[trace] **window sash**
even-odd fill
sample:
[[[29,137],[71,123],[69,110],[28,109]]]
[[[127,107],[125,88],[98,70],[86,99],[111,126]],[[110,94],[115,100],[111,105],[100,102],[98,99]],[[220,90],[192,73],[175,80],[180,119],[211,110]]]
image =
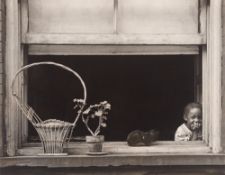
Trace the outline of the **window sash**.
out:
[[[198,18],[199,0],[150,0],[138,0],[140,1],[132,0],[76,0],[72,1],[68,0],[58,0],[58,4],[55,4],[54,0],[47,0],[49,1],[42,0],[36,1],[28,0],[29,26],[29,33],[44,33],[48,34],[53,33],[65,34],[63,33],[92,34],[110,34],[114,33],[129,34],[174,34],[178,33],[183,34],[197,34],[198,30],[199,16]]]

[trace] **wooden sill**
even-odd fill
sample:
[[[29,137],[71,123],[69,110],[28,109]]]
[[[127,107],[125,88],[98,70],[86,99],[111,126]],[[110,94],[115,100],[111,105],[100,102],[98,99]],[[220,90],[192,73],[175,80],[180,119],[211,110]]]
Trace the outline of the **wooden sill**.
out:
[[[147,147],[130,147],[124,142],[104,142],[104,151],[108,152],[108,154],[100,156],[90,156],[86,154],[87,150],[87,144],[83,142],[75,143],[70,143],[65,150],[70,154],[66,156],[38,156],[37,154],[42,152],[42,148],[37,146],[41,144],[30,143],[21,149],[18,150],[18,156],[12,157],[8,157],[0,158],[0,167],[17,166],[30,166],[65,167],[87,167],[94,166],[98,167],[113,166],[138,165],[148,166],[153,165],[225,165],[225,154],[213,154],[209,148],[202,142],[190,142],[186,143],[180,142],[167,142],[159,141],[161,142],[156,142],[152,145]]]
[[[126,142],[104,142],[103,151],[108,153],[109,155],[114,154],[112,155],[121,154],[128,154],[132,155],[141,154],[147,154],[170,153],[190,153],[194,154],[203,153],[210,153],[211,149],[205,144],[201,141],[187,142],[162,141],[161,141],[157,141],[159,142],[154,142],[151,146],[147,146],[135,147],[128,146]],[[64,150],[70,155],[85,155],[88,151],[88,145],[84,142],[71,142],[71,143],[64,145]],[[43,150],[40,143],[26,143],[23,148],[19,149],[18,148],[17,155],[22,156],[33,156],[39,154],[43,152]]]
[[[102,156],[75,155],[63,156],[58,157],[50,156],[52,157],[44,156],[21,156],[0,158],[0,167],[20,166],[41,167],[95,167],[118,166],[140,166],[177,165],[225,165],[225,154],[214,154],[210,153],[194,154],[174,154],[170,153],[171,154],[114,154],[110,154]]]
[[[87,167],[94,166],[98,167],[113,166],[138,165],[146,166],[157,165],[225,165],[225,154],[213,154],[208,146],[202,142],[186,142],[160,141],[156,142],[150,146],[136,147],[132,147],[128,146],[126,142],[104,142],[104,149],[108,154],[100,156],[91,156],[86,154],[87,150],[87,144],[84,142],[73,142],[65,146],[65,151],[70,154],[66,156],[39,156],[38,153],[42,153],[42,148],[40,147],[40,143],[28,143],[22,148],[18,150],[18,156],[12,157],[6,157],[0,158],[0,167],[17,166],[36,166],[59,167]]]

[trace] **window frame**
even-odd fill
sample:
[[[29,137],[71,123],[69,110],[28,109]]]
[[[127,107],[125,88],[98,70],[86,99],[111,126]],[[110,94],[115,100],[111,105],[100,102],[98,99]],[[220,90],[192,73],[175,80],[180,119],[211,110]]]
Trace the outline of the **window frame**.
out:
[[[221,10],[222,4],[221,0],[208,1],[206,0],[199,0],[201,6],[201,10],[199,16],[200,25],[199,30],[200,34],[192,35],[162,35],[158,36],[154,35],[143,35],[138,38],[137,42],[132,35],[124,35],[115,37],[115,35],[97,36],[73,35],[64,35],[65,39],[60,38],[63,36],[47,35],[33,35],[27,34],[28,26],[28,11],[27,0],[21,0],[18,4],[18,0],[13,0],[11,1],[6,1],[6,26],[7,30],[6,39],[6,57],[5,61],[6,81],[5,112],[7,130],[6,134],[7,142],[7,153],[9,156],[13,156],[17,155],[18,148],[22,148],[23,143],[26,139],[27,135],[27,121],[20,117],[21,115],[11,95],[11,81],[16,71],[24,64],[27,50],[27,45],[46,44],[114,44],[122,45],[131,44],[140,46],[143,45],[166,45],[201,46],[202,54],[202,80],[202,97],[204,121],[203,122],[204,126],[203,135],[203,147],[207,147],[213,155],[222,151],[222,146],[221,142],[222,138],[222,129],[221,95],[222,97],[221,88],[221,38]],[[17,91],[20,92],[23,97],[26,98],[24,91],[17,86]],[[154,154],[158,155],[168,153],[168,151],[164,151]],[[189,155],[193,156],[197,153],[192,152]],[[207,151],[203,151],[199,154],[206,154]],[[72,37],[72,40],[65,40],[69,37]],[[50,39],[45,40],[45,36]],[[25,78],[21,81],[25,83]],[[95,40],[91,42],[94,36]],[[184,151],[182,155],[186,155]],[[179,161],[175,162],[179,165]],[[83,43],[83,38],[86,41]]]

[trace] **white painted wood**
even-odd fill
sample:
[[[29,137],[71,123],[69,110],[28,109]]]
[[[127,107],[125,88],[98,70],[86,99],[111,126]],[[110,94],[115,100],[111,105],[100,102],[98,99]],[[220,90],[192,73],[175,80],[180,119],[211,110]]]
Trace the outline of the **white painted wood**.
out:
[[[112,34],[113,35],[107,34],[98,34],[100,35],[95,34],[91,35],[91,34],[87,35],[81,34],[80,35],[76,34],[41,34],[27,33],[25,39],[22,43],[31,44],[120,44],[122,45],[127,44],[125,45],[134,44],[140,44],[163,45],[199,45],[206,44],[206,36],[201,34],[167,34],[143,35],[139,34],[135,35],[129,34],[118,34],[120,35]]]
[[[18,124],[19,122],[18,117],[19,117],[17,112],[18,112],[16,104],[13,99],[11,93],[11,88],[10,90],[12,78],[18,67],[19,63],[20,50],[19,43],[19,21],[18,1],[16,0],[12,0],[10,1],[6,1],[6,53],[5,58],[6,56],[5,63],[6,79],[5,110],[5,117],[7,133],[6,132],[7,147],[7,151],[8,155],[13,156],[16,154],[16,150],[18,145]]]
[[[113,5],[113,0],[57,0],[57,4],[55,0],[29,0],[29,32],[40,33],[101,33],[113,33],[113,12],[114,14]]]
[[[20,156],[0,159],[0,167],[24,166],[33,167],[53,167],[57,168],[61,167],[80,167],[84,168],[85,167],[99,167],[104,168],[115,166],[113,167],[124,166],[156,166],[153,168],[159,168],[165,165],[164,169],[168,169],[168,167],[173,165],[177,166],[182,165],[187,166],[187,172],[190,172],[190,165],[194,167],[201,165],[202,170],[207,166],[211,166],[215,165],[218,167],[224,166],[225,162],[225,155],[221,154],[199,153],[200,154],[186,153],[156,154],[151,153],[147,154],[137,154],[111,154],[99,156],[81,155],[76,155],[60,156],[56,157],[52,156]],[[210,172],[202,171],[201,175],[207,174]],[[194,175],[200,175],[198,170]],[[211,171],[215,174],[216,171]],[[133,175],[137,174],[135,171]],[[179,172],[175,174],[180,174]]]
[[[185,34],[198,33],[198,0],[139,0],[118,0],[118,33],[129,33],[162,34]]]
[[[4,122],[3,115],[4,117],[3,110],[4,106],[0,104],[0,157],[4,156],[4,151],[5,151],[4,147],[5,143],[4,143],[5,141],[4,140],[5,132],[3,128],[4,128]],[[3,89],[2,87],[4,82],[3,81],[3,65],[2,60],[3,62],[3,56],[4,56],[2,52],[3,49],[2,44],[2,35],[0,35],[0,66],[0,97],[1,98],[0,101],[1,104],[3,103]],[[1,27],[0,33],[4,33],[2,31],[4,22],[3,21],[3,15],[5,10],[4,9],[4,5],[2,5],[3,1],[0,1],[0,29]]]
[[[222,25],[221,21],[222,11],[221,6],[222,8],[222,1],[220,0],[213,0],[215,1],[210,1],[209,22],[209,43],[208,41],[209,49],[208,53],[209,52],[208,56],[210,69],[210,76],[208,80],[209,80],[210,84],[210,111],[209,116],[210,114],[211,132],[211,136],[210,140],[214,154],[222,151],[221,142],[221,128],[222,120],[221,91],[221,64],[222,54],[221,56],[222,50]]]
[[[194,57],[194,97],[195,97],[194,101],[201,103],[202,101],[202,88],[201,77],[202,79],[201,68],[202,63],[201,60],[201,56],[198,55]]]
[[[199,32],[203,34],[206,34],[207,24],[207,0],[199,0]]]
[[[4,155],[4,138],[5,132],[3,131],[4,125],[3,117],[1,117],[0,120],[0,157],[3,157]],[[0,110],[1,116],[3,116],[3,105],[1,105]],[[2,99],[2,94],[1,97]]]
[[[201,61],[202,67],[202,87],[201,91],[202,97],[201,103],[202,101],[203,119],[203,140],[207,143],[209,143],[209,123],[210,125],[209,116],[209,111],[210,107],[209,98],[209,81],[208,79],[210,75],[209,74],[209,70],[208,63],[209,65],[207,54],[207,46],[203,46],[201,47],[201,51],[202,63]],[[200,0],[199,3],[199,32],[202,33],[206,34],[207,32],[207,0]]]
[[[124,46],[118,45],[29,45],[28,52],[29,55],[132,55],[136,54],[141,55],[198,55],[199,53],[199,47],[197,46],[158,46],[150,45],[146,46],[140,45],[122,45]]]
[[[20,7],[21,11],[21,37],[22,37],[24,38],[26,33],[28,32],[28,0],[21,0],[21,7],[20,5],[21,9]]]
[[[211,78],[212,70],[210,67],[210,51],[210,47],[211,47],[209,43],[210,43],[210,15],[209,10],[210,12],[210,7],[208,4],[207,9],[207,46],[206,44],[207,50],[207,57],[206,61],[207,65],[206,70],[207,70],[206,79],[207,83],[206,86],[207,100],[208,106],[206,106],[207,108],[207,113],[208,119],[207,117],[208,123],[208,142],[207,142],[212,149],[212,128],[212,124],[211,111],[212,107],[210,107],[210,94],[212,90],[211,87],[212,87],[210,82]]]
[[[18,145],[20,148],[22,144],[27,141],[28,133],[28,122],[25,116],[23,116],[22,110],[18,109],[19,121],[19,136]],[[26,103],[27,101],[27,92],[28,94],[27,87],[27,72],[25,72],[19,76],[18,79],[20,83],[18,87],[18,95],[21,97],[22,101]],[[22,45],[21,44],[20,50],[20,54],[18,58],[19,60],[18,66],[19,68],[23,66],[26,64],[27,52],[26,46]],[[22,36],[22,33],[21,34]]]
[[[118,0],[114,0],[114,11],[113,15],[114,19],[114,34],[118,33],[117,32],[117,24],[118,10]]]
[[[208,47],[204,46],[202,48],[202,111],[203,121],[202,119],[203,125],[203,140],[207,143],[209,143],[210,124],[209,115],[210,103],[209,99],[209,95],[210,89],[209,90],[210,85],[209,78],[209,61],[207,55],[207,48]]]

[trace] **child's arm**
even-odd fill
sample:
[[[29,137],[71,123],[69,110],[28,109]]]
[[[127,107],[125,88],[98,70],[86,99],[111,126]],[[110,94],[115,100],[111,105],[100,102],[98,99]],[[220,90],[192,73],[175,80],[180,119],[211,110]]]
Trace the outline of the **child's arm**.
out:
[[[182,126],[181,124],[180,128],[179,126],[175,133],[175,141],[189,141],[191,138],[192,137],[192,133],[190,131],[186,131]]]
[[[175,134],[175,141],[189,141],[191,137],[186,135],[183,135]]]

